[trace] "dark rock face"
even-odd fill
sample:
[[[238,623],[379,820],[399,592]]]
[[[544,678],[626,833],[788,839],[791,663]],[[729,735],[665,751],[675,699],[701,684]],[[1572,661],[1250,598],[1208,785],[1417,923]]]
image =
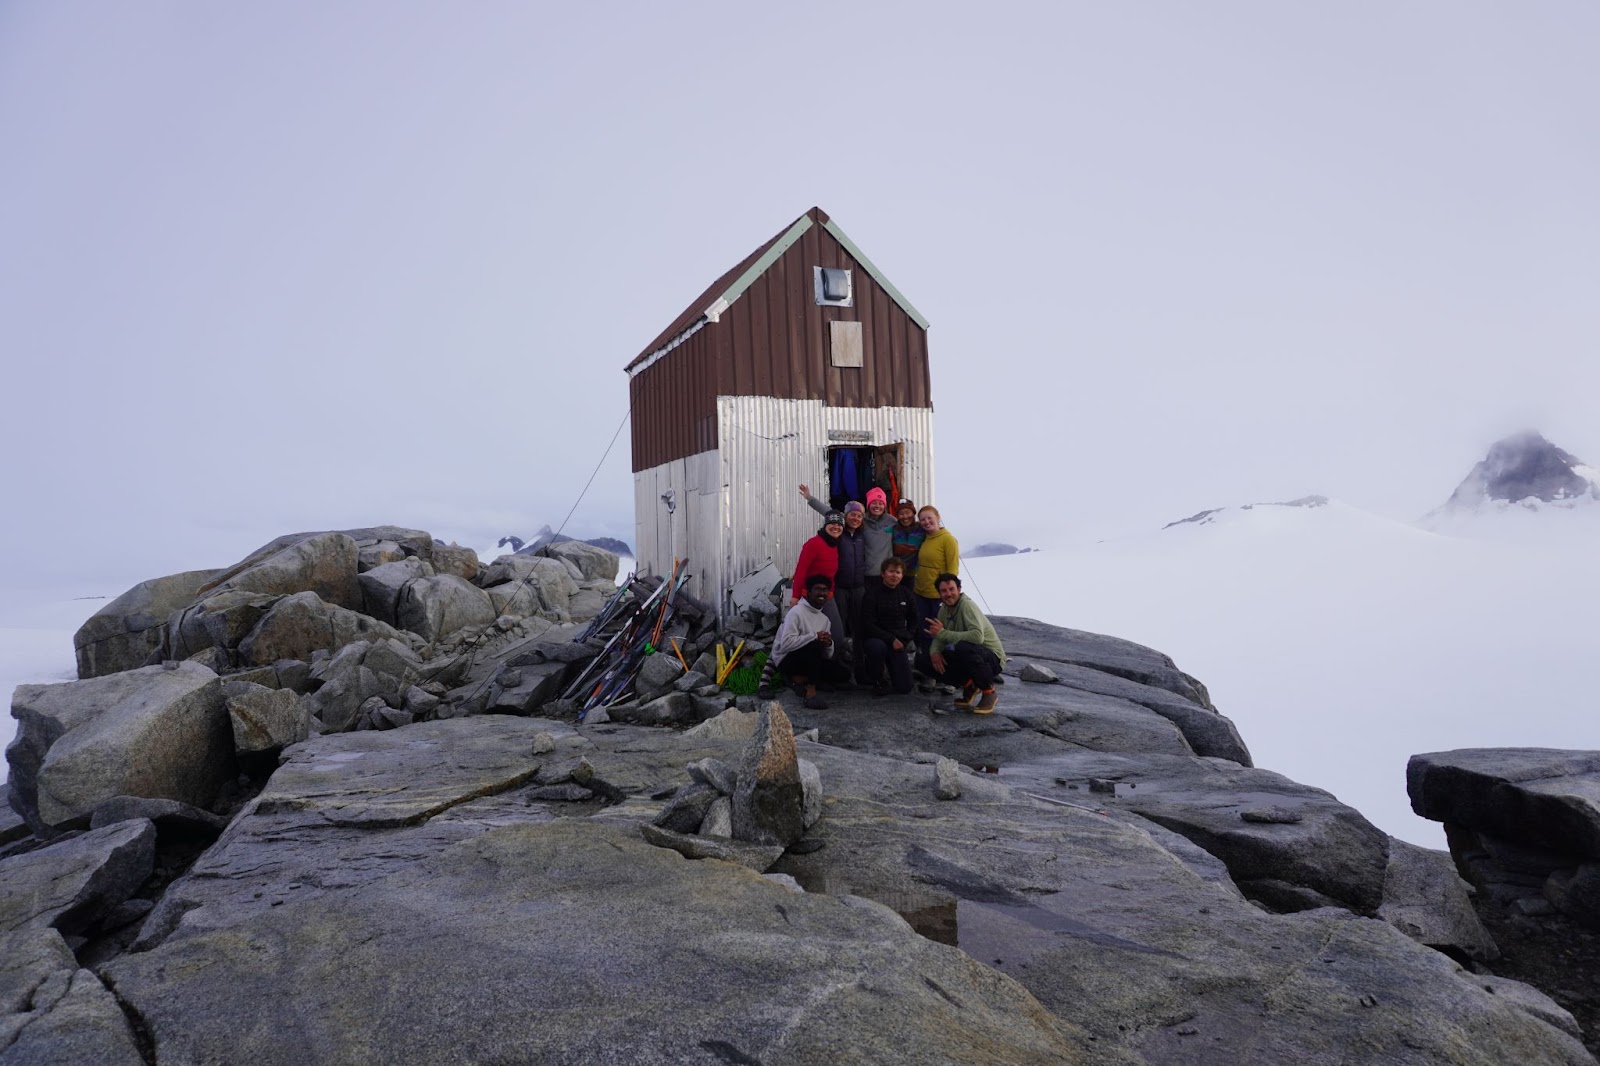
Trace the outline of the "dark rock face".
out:
[[[1169,657],[1122,639],[1049,625],[1032,619],[996,616],[991,619],[1009,657],[1049,663],[1053,672],[1070,685],[1137,702],[1174,723],[1196,754],[1227,759],[1245,766],[1253,765],[1249,752],[1233,723],[1214,709],[1204,686],[1178,669]]]
[[[52,928],[71,933],[80,932],[133,894],[152,873],[157,835],[155,826],[146,819],[134,819],[99,828],[5,860],[0,866],[0,934],[27,928]]]
[[[1514,982],[1487,984],[1387,925],[1328,910],[1268,915],[1172,850],[1168,834],[1135,815],[1047,802],[984,775],[964,775],[961,799],[936,800],[927,765],[807,743],[827,785],[828,808],[811,832],[822,846],[804,853],[656,829],[660,792],[692,786],[687,766],[738,762],[750,740],[693,739],[670,731],[611,725],[596,730],[531,719],[477,718],[313,739],[291,750],[291,762],[147,920],[142,949],[105,964],[102,975],[147,1029],[156,1061],[465,1061],[780,1062],[882,1061],[1111,1063],[1263,1060],[1335,1065],[1354,1048],[1380,1063],[1590,1063],[1559,1006]],[[580,754],[587,779],[618,782],[622,801],[575,817],[557,800],[530,800],[551,765],[562,779]],[[761,869],[791,875],[805,893],[756,875]],[[269,1016],[301,1019],[289,1028],[259,1025]],[[602,995],[606,1010],[580,1009]]]
[[[1076,753],[1009,768],[1008,779],[1034,781],[1041,793],[1060,796],[1063,786],[1080,786],[1080,794],[1097,791],[1113,796],[1116,808],[1132,811],[1191,840],[1226,864],[1231,876],[1248,897],[1260,898],[1275,910],[1292,911],[1332,905],[1370,916],[1382,905],[1389,854],[1389,837],[1324,791],[1299,784],[1272,772],[1187,756]],[[1256,817],[1263,809],[1276,812],[1270,820]]]
[[[1423,817],[1444,823],[1456,862],[1489,898],[1528,909],[1517,901],[1541,899],[1582,925],[1600,929],[1600,764],[1600,752],[1525,748],[1521,749],[1465,749],[1412,756],[1407,769],[1407,785],[1413,809]]]
[[[1451,497],[1451,503],[1469,505],[1480,500],[1514,502],[1529,500],[1548,502],[1594,495],[1600,490],[1573,468],[1582,465],[1580,460],[1552,444],[1536,432],[1527,432],[1499,440],[1491,446],[1485,459],[1476,464]]]
[[[21,1064],[46,1063],[91,1066],[144,1066],[145,1061],[126,1019],[113,996],[93,973],[80,967],[60,932],[47,928],[31,928],[0,936],[0,1045],[0,1061]]]

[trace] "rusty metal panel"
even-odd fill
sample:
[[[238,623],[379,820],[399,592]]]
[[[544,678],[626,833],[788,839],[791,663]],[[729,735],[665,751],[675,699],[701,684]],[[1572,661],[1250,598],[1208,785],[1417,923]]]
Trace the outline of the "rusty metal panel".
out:
[[[713,363],[715,325],[700,330],[674,350],[669,357],[658,361],[631,377],[629,385],[631,412],[632,468],[636,472],[715,447],[716,375]]]

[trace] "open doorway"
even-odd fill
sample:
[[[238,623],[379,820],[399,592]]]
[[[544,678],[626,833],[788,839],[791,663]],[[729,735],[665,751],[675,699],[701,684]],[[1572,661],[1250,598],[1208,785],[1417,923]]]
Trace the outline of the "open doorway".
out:
[[[881,488],[886,495],[891,513],[897,499],[903,495],[903,446],[898,443],[884,446],[840,446],[827,448],[827,501],[832,508],[840,509],[852,499],[864,503],[867,492],[874,487]]]

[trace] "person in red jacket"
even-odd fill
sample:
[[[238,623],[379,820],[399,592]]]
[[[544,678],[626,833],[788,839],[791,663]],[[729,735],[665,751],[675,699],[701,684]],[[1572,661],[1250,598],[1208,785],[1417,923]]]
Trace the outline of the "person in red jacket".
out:
[[[829,595],[821,610],[829,619],[834,633],[842,635],[845,631],[832,591],[838,568],[838,551],[840,538],[844,532],[844,516],[841,512],[831,511],[826,514],[823,527],[802,545],[791,585],[791,608],[805,596],[810,578],[820,575],[829,579]]]

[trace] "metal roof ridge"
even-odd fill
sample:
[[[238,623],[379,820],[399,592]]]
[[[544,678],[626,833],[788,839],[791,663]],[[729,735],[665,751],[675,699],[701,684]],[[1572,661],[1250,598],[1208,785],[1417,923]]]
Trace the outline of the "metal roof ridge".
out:
[[[830,233],[917,324],[924,330],[929,330],[930,324],[909,301],[865,255],[834,221],[829,219],[823,223],[823,228]]]
[[[790,248],[814,224],[809,213],[804,214],[759,258],[705,312],[712,320],[736,300]],[[715,308],[716,316],[712,313]]]

